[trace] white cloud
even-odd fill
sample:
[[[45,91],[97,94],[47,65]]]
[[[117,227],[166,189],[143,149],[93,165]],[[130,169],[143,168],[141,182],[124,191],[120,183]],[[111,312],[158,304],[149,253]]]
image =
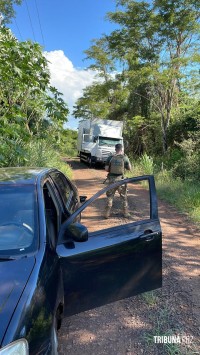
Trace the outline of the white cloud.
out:
[[[62,50],[54,50],[56,51],[46,52],[44,54],[46,58],[49,62],[49,66],[51,77],[51,85],[56,87],[59,91],[63,93],[63,98],[67,103],[71,112],[76,101],[82,94],[82,89],[91,84],[94,80],[95,75],[94,71],[90,70],[78,69],[74,67],[72,62],[67,58]],[[71,117],[69,121],[73,121]]]

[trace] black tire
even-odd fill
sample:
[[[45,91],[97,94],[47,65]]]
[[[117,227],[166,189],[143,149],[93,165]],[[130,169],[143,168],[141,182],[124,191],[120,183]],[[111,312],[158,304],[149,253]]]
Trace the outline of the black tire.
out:
[[[91,156],[89,157],[88,158],[88,162],[89,168],[93,168],[93,170],[96,166],[96,164],[92,156]]]
[[[88,156],[87,161],[89,168],[93,167],[92,166],[92,161],[91,156]]]

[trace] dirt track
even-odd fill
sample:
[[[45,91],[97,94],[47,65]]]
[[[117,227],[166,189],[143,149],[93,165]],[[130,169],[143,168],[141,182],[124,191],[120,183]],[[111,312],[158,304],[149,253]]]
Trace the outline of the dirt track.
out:
[[[78,355],[103,355],[134,355],[145,354],[149,355],[172,354],[200,354],[200,336],[200,272],[199,266],[200,244],[200,231],[188,220],[186,216],[178,212],[166,203],[159,201],[159,213],[163,234],[163,288],[150,293],[137,296],[64,319],[59,335],[59,354]],[[105,170],[97,169],[89,169],[83,164],[74,159],[68,161],[74,171],[74,179],[80,194],[90,197],[102,187],[102,182],[105,178]],[[178,335],[185,341],[180,344],[155,344],[152,336],[165,335]]]

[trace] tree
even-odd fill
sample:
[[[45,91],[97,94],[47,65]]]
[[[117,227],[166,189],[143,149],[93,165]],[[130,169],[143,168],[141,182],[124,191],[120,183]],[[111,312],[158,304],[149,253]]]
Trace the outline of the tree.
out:
[[[78,103],[79,108],[77,112],[84,114],[82,108],[90,104],[90,111],[96,114],[103,112],[108,117],[110,113],[110,94],[114,91],[106,89],[105,83],[109,83],[115,76],[115,85],[123,91],[129,91],[125,101],[121,100],[123,117],[127,116],[129,120],[139,116],[143,117],[146,121],[144,126],[149,126],[148,121],[152,123],[151,116],[156,117],[160,114],[161,137],[164,154],[167,150],[169,127],[173,119],[173,115],[180,103],[180,96],[186,71],[199,60],[197,44],[199,39],[199,0],[192,1],[188,0],[174,1],[170,0],[166,1],[162,0],[151,2],[122,0],[117,3],[122,7],[117,12],[107,14],[110,21],[117,23],[121,28],[112,32],[109,36],[103,36],[100,40],[96,40],[87,53],[90,60],[93,59],[94,64],[89,67],[99,71],[99,76],[106,81],[88,88],[83,97]],[[120,68],[120,74],[111,73],[112,68]],[[113,117],[117,117],[118,107]]]
[[[154,105],[154,109],[158,110],[161,118],[161,123],[163,147],[163,152],[167,151],[167,133],[171,119],[172,107],[178,103],[178,96],[180,89],[181,81],[184,75],[184,69],[197,59],[197,50],[196,45],[199,38],[199,9],[200,1],[196,0],[192,1],[188,0],[175,1],[169,0],[160,0],[149,3],[141,1],[122,0],[117,3],[122,6],[122,10],[119,10],[114,13],[109,13],[108,17],[111,21],[120,25],[121,29],[112,32],[107,38],[110,49],[117,60],[122,60],[126,62],[126,81],[131,84],[133,91],[137,92],[137,86],[146,83],[146,98],[151,100]],[[133,88],[133,81],[135,84]]]
[[[22,3],[22,0],[1,0],[0,5],[0,14],[4,15],[3,16],[3,23],[10,23],[12,18],[15,17],[15,12],[13,8],[14,4],[19,5]]]
[[[127,90],[121,87],[121,83],[117,80],[111,78],[105,82],[97,82],[87,87],[83,91],[83,96],[78,99],[74,107],[73,115],[77,118],[91,118],[96,117],[104,119],[105,118],[109,119],[122,120],[124,115],[127,98]]]
[[[110,52],[108,49],[108,43],[106,37],[102,37],[101,39],[93,40],[92,42],[92,46],[87,50],[85,50],[86,58],[87,59],[92,59],[93,63],[88,67],[91,69],[95,71],[96,71],[97,77],[102,79],[106,82],[110,80],[110,73],[112,73],[115,68],[114,63],[110,54]]]
[[[68,109],[67,105],[56,88],[50,86],[50,77],[47,60],[43,55],[40,45],[31,41],[19,42],[8,29],[2,27],[0,30],[0,104],[1,140],[1,148],[0,157],[4,165],[5,159],[5,155],[9,157],[10,152],[23,153],[21,148],[23,144],[35,136],[39,138],[44,138],[50,135],[52,143],[59,138],[59,134],[63,129],[63,123],[67,121]]]
[[[73,115],[77,118],[90,118],[95,117],[111,119],[123,119],[124,107],[127,100],[127,90],[121,86],[120,80],[118,80],[118,76],[112,57],[112,55],[108,49],[108,42],[106,37],[102,37],[101,39],[92,41],[92,45],[89,49],[85,51],[88,60],[92,60],[92,64],[88,67],[96,72],[96,81],[91,85],[87,87],[83,90],[83,96],[78,99],[74,107]]]

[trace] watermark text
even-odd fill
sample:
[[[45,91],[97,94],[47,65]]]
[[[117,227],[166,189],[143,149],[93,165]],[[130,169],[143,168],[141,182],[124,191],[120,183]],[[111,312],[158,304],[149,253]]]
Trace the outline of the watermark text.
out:
[[[164,335],[162,336],[154,336],[154,343],[161,344],[179,344],[183,343],[187,344],[191,344],[193,340],[193,336],[187,335]]]

